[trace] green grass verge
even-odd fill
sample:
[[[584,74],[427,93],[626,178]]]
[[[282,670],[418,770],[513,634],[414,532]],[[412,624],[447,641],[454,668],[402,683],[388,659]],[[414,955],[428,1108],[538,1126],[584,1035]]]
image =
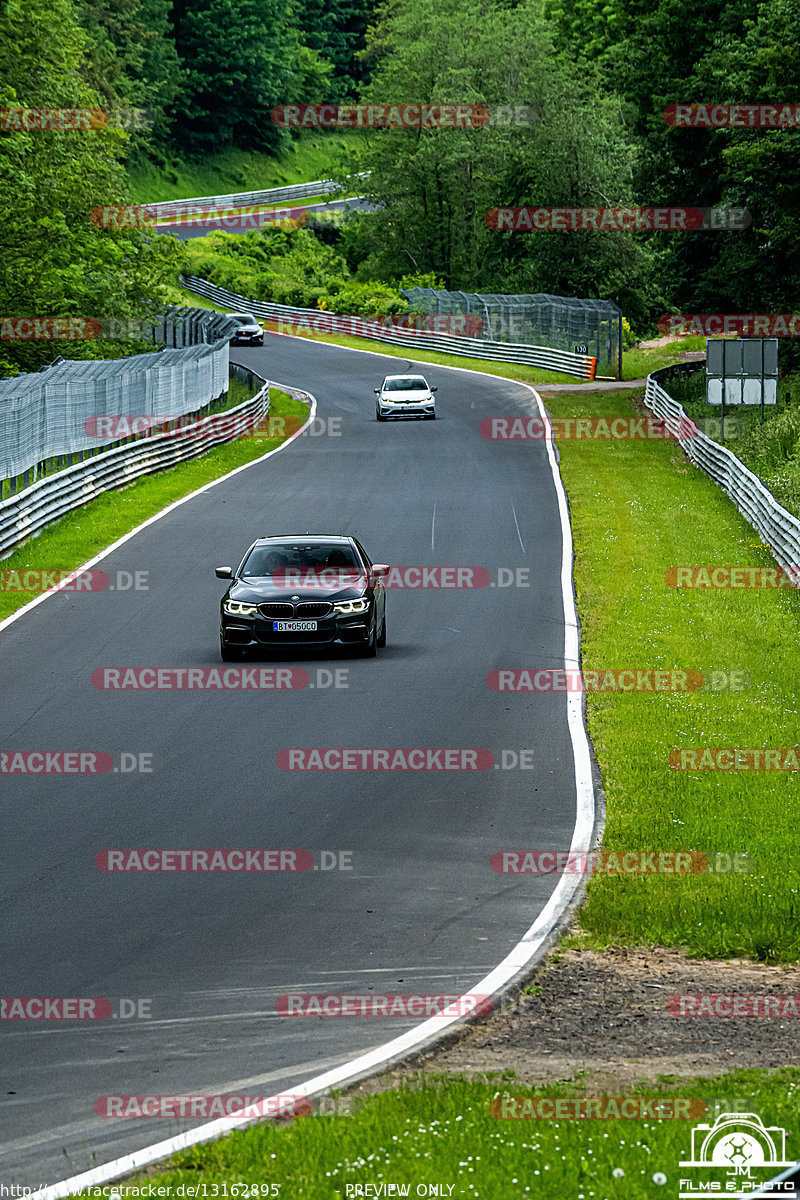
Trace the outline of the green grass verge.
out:
[[[6,572],[43,571],[69,571],[78,567],[113,542],[173,502],[234,469],[261,456],[282,443],[286,438],[270,438],[257,434],[215,448],[203,455],[153,476],[144,477],[126,488],[105,493],[86,506],[69,514],[17,549],[0,563],[0,619],[7,617],[38,594],[20,590]],[[308,406],[276,389],[270,388],[270,415],[307,418]]]
[[[238,191],[264,190],[329,177],[341,156],[352,144],[352,140],[342,135],[303,131],[286,150],[275,156],[253,151],[231,148],[194,160],[177,158],[159,162],[137,156],[126,164],[131,198],[135,204],[208,195],[227,194]]]
[[[277,1126],[271,1120],[174,1157],[170,1168],[147,1180],[159,1186],[232,1184],[238,1182],[266,1190],[247,1193],[328,1200],[355,1194],[354,1186],[372,1185],[367,1195],[377,1195],[381,1184],[409,1185],[408,1196],[424,1195],[420,1185],[446,1185],[437,1195],[505,1200],[576,1200],[661,1200],[678,1195],[680,1178],[710,1177],[711,1171],[693,1171],[677,1166],[691,1152],[691,1126],[699,1119],[710,1123],[739,1100],[738,1110],[758,1113],[766,1124],[797,1130],[800,1070],[786,1069],[776,1072],[753,1070],[626,1091],[629,1096],[693,1099],[692,1119],[632,1120],[541,1119],[511,1120],[492,1115],[491,1104],[503,1097],[574,1098],[586,1093],[563,1083],[540,1089],[514,1083],[512,1072],[485,1083],[458,1079],[430,1079],[354,1101],[351,1115],[311,1116]],[[706,1100],[707,1115],[695,1116],[700,1100]],[[712,1177],[722,1180],[723,1195],[726,1178],[718,1167]],[[777,1173],[768,1169],[761,1181]]]
[[[706,351],[706,338],[691,336],[661,347],[654,347],[645,349],[635,348],[623,351],[623,378],[627,380],[644,378],[652,372],[674,364],[683,361],[681,356],[684,351]]]
[[[561,471],[569,497],[576,554],[575,576],[585,668],[671,668],[746,672],[752,684],[746,691],[587,695],[588,727],[602,771],[609,809],[603,845],[610,850],[686,850],[746,853],[753,868],[749,874],[611,877],[598,875],[589,881],[587,902],[580,916],[586,945],[627,944],[685,945],[694,954],[716,956],[746,955],[767,961],[795,960],[800,952],[796,826],[800,772],[689,772],[668,767],[669,750],[681,747],[792,747],[797,737],[795,646],[800,625],[800,597],[795,590],[720,590],[667,588],[663,575],[672,565],[774,565],[774,561],[723,492],[670,441],[560,441]],[[630,416],[631,406],[622,394],[561,394],[548,403],[554,416]]]

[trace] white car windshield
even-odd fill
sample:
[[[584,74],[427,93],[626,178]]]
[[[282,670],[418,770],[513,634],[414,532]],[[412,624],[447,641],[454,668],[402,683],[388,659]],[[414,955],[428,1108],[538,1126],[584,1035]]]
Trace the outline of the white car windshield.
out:
[[[401,379],[387,380],[384,385],[384,390],[429,390],[426,383],[423,379],[415,378],[409,379]]]

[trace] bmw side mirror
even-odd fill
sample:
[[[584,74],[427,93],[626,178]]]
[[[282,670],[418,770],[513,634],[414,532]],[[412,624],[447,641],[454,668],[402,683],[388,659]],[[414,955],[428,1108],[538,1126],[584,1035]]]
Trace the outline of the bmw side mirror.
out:
[[[376,577],[382,577],[386,576],[390,573],[391,569],[390,565],[380,564],[373,564],[372,571]]]
[[[378,388],[373,389],[373,390],[375,394],[380,394],[380,389]]]
[[[432,393],[438,391],[438,386],[434,386],[436,387],[430,387],[430,389],[429,389]]]
[[[233,574],[231,566],[219,566],[215,568],[215,574],[218,579],[233,579]]]

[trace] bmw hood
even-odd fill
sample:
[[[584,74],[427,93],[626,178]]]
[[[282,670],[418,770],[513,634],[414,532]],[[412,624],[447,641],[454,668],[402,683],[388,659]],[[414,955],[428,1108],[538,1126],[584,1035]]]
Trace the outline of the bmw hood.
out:
[[[322,577],[312,585],[288,587],[284,585],[276,586],[269,578],[233,581],[225,597],[233,601],[253,604],[282,602],[295,603],[310,601],[328,601],[354,599],[362,595],[368,586],[368,580],[365,574],[352,572],[347,577],[328,582]]]

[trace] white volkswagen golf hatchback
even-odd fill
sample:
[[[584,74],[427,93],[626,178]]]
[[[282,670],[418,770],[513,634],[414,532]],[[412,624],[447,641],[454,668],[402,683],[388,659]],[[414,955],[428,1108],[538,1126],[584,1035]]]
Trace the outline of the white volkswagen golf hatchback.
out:
[[[430,387],[422,375],[392,375],[385,378],[380,388],[374,389],[376,396],[376,417],[380,422],[388,417],[423,417],[427,419],[435,419],[435,401],[433,393],[437,391],[437,387]]]

